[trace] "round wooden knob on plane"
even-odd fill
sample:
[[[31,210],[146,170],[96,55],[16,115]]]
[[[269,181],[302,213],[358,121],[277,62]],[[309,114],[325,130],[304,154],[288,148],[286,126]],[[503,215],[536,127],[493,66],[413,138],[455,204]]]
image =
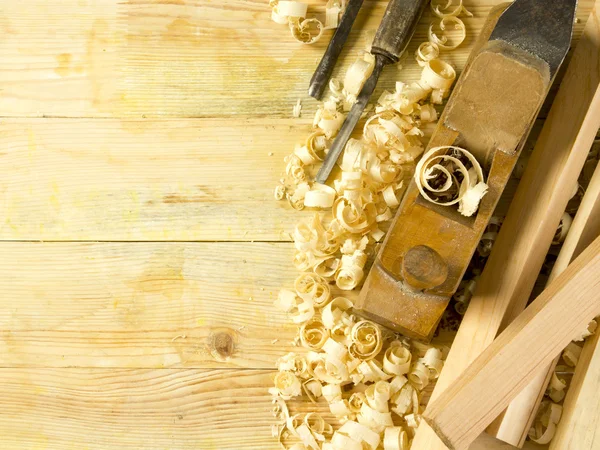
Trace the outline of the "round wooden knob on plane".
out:
[[[419,290],[430,289],[440,285],[447,279],[448,273],[448,268],[447,264],[437,251],[425,245],[411,247],[404,256],[401,267],[401,274],[407,284],[414,288]]]

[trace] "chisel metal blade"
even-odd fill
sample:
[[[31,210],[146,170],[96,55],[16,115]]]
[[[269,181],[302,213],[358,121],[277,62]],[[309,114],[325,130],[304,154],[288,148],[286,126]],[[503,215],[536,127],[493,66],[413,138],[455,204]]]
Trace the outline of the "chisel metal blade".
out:
[[[341,153],[350,137],[364,110],[377,84],[378,79],[385,64],[384,57],[377,55],[375,65],[372,73],[365,83],[356,101],[352,107],[332,145],[323,164],[320,169],[315,179],[319,183],[325,184]]]
[[[500,18],[490,37],[490,41],[503,41],[510,45],[517,47],[543,60],[549,65],[551,78],[553,77],[563,61],[570,47],[572,35],[572,24],[575,19],[577,0],[515,0],[513,4],[509,6]]]

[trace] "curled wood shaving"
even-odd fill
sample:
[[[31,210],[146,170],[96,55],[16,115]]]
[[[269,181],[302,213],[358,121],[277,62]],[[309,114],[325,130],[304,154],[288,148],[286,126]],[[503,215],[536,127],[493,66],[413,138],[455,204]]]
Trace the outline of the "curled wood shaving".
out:
[[[443,146],[433,148],[422,157],[415,170],[415,180],[420,193],[426,200],[442,206],[459,205],[458,211],[465,216],[471,216],[476,212],[480,201],[487,191],[488,187],[484,180],[483,172],[479,163],[471,153],[459,147],[449,146]]]
[[[550,381],[548,389],[549,390],[548,394],[552,401],[557,403],[563,400],[565,394],[565,390],[567,385],[565,380],[562,379],[557,376],[556,372],[554,372]]]
[[[420,44],[415,53],[415,57],[417,62],[419,66],[423,67],[430,61],[435,59],[439,57],[440,51],[438,45],[428,41]]]
[[[409,446],[409,440],[407,432],[400,426],[386,428],[384,434],[384,450],[408,450]]]
[[[573,219],[569,214],[565,212],[561,218],[560,222],[552,242],[552,244],[557,245],[562,243],[565,239],[571,226]]]
[[[325,29],[332,29],[338,27],[339,20],[339,16],[342,9],[342,5],[340,0],[329,0],[326,5],[326,12]]]
[[[442,18],[453,16],[457,17],[463,13],[468,17],[472,17],[474,15],[466,9],[463,4],[463,0],[459,0],[458,4],[452,9],[453,0],[432,0],[430,5],[433,12],[437,17]]]
[[[574,339],[573,341],[577,342],[582,341],[588,337],[593,335],[596,331],[598,325],[596,321],[597,320],[592,320],[581,334],[581,335]]]
[[[302,391],[301,388],[301,381],[292,372],[286,371],[279,371],[273,376],[274,387],[269,390],[272,395],[281,397],[282,399],[287,400],[300,395]]]
[[[299,333],[301,342],[303,346],[312,350],[317,350],[321,349],[329,337],[329,332],[322,322],[319,318],[314,318],[309,321],[301,325]]]
[[[293,37],[299,42],[305,44],[312,44],[316,42],[321,38],[324,28],[323,24],[318,20],[314,18],[299,20],[293,20],[288,23]]]
[[[431,24],[428,30],[428,38],[431,43],[437,45],[440,49],[447,50],[452,50],[457,48],[466,39],[466,28],[463,21],[455,16],[451,15],[442,18],[437,25],[442,34],[440,37],[434,30],[435,23]],[[449,42],[448,36],[444,34],[444,33],[449,26],[454,25],[454,29],[460,31],[459,37],[452,43]]]
[[[304,203],[306,207],[322,208],[324,209],[332,207],[334,201],[336,196],[336,190],[326,185],[316,183],[311,190],[305,194]]]
[[[503,219],[502,217],[492,216],[483,234],[477,247],[477,251],[480,256],[485,257],[489,256],[491,252],[494,243],[498,235]]]
[[[534,442],[541,445],[548,444],[552,439],[556,431],[556,426],[560,420],[562,413],[562,406],[550,401],[543,400],[533,426],[529,432],[529,438]]]
[[[562,354],[562,358],[567,365],[574,368],[577,364],[582,351],[582,348],[578,345],[572,342],[571,341],[565,349]]]
[[[346,74],[343,82],[345,93],[354,96],[358,96],[364,84],[373,71],[375,60],[368,52],[364,56],[360,57],[351,65]]]
[[[367,427],[354,421],[347,421],[338,431],[338,432],[347,436],[353,440],[361,444],[365,443],[365,446],[360,448],[366,448],[371,450],[375,450],[379,445],[381,440],[378,434]]]
[[[349,347],[350,354],[355,358],[365,361],[374,358],[380,351],[383,345],[381,331],[380,327],[371,321],[363,320],[353,325],[350,335],[350,339],[351,343]]]

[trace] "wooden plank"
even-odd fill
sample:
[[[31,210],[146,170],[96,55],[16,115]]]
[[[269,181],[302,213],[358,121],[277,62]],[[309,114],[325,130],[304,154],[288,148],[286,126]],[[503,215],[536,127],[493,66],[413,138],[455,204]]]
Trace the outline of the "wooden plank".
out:
[[[600,311],[600,297],[597,293],[600,286],[600,238],[598,238],[533,302],[506,329],[459,377],[456,382],[430,403],[424,413],[424,418],[451,450],[467,448],[512,400],[537,374],[540,367],[545,367]]]
[[[6,242],[0,248],[0,316],[0,367],[45,367],[206,368],[225,367],[274,368],[275,361],[288,351],[299,350],[291,344],[296,335],[296,328],[285,315],[274,308],[273,302],[282,286],[292,286],[296,273],[291,263],[292,246],[287,244],[247,243],[243,244],[161,243],[38,243]]]
[[[315,210],[294,211],[285,201],[276,201],[273,197],[274,188],[285,168],[284,157],[292,153],[295,144],[305,140],[311,129],[311,121],[303,119],[243,119],[235,123],[227,119],[170,119],[124,120],[9,118],[0,123],[0,240],[189,241],[290,241],[289,234],[297,223],[313,215]],[[512,197],[508,196],[501,202],[505,211]],[[539,120],[533,133],[542,127]]]
[[[333,32],[327,31],[321,41],[313,46],[304,46],[293,41],[286,28],[271,21],[267,0],[128,0],[66,0],[59,2],[31,0],[26,2],[2,2],[0,9],[0,51],[4,56],[0,66],[0,116],[53,116],[68,117],[163,116],[208,117],[263,115],[290,117],[293,104],[301,97],[304,101],[304,112],[310,116],[317,104],[305,94],[309,79]],[[335,73],[342,73],[363,49],[378,26],[387,2],[379,0],[365,3]],[[424,40],[433,15],[427,10],[409,48],[403,71],[391,66],[382,75],[378,91],[392,87],[395,80],[413,81],[419,77],[420,71],[412,56],[416,47]],[[466,4],[475,16],[464,20],[468,29],[468,40],[458,49],[444,57],[461,69],[489,10],[503,0],[482,0]],[[578,15],[582,22],[589,16],[593,0],[581,0]],[[323,17],[324,3],[311,0],[310,10]],[[576,36],[582,32],[583,22],[576,25]]]
[[[557,134],[571,135],[568,142],[573,142],[571,155],[588,153],[600,124],[600,0],[598,0],[577,47],[558,95],[546,123]],[[555,359],[549,366],[539,371],[537,376],[527,388],[517,396],[509,406],[490,428],[493,435],[504,441],[520,446],[524,443],[558,359]],[[596,218],[600,181],[600,172],[596,170],[597,179],[593,178],[583,199],[548,281],[550,284],[598,235],[599,231],[600,213]],[[568,117],[579,129],[561,131],[560,127]],[[542,132],[539,143],[546,141],[554,142],[561,137]],[[580,98],[576,103],[583,106],[577,112],[568,106],[573,103],[574,98]],[[520,310],[516,308],[504,319],[505,323],[513,319]],[[546,150],[543,157],[551,157]],[[580,169],[580,164],[576,164],[574,170]]]
[[[133,450],[206,450],[211,449],[252,450],[256,449],[275,450],[280,448],[271,436],[270,425],[275,422],[271,412],[271,397],[267,390],[272,383],[269,372],[262,370],[209,370],[79,369],[32,369],[2,368],[0,372],[0,394],[3,399],[0,414],[0,432],[3,450],[43,449],[48,450],[104,450],[108,449]],[[290,402],[291,412],[315,410],[323,414],[327,413],[327,407],[301,402]]]
[[[592,450],[600,448],[600,413],[598,409],[598,393],[600,389],[600,334],[596,333],[585,342],[584,346],[563,404],[563,412],[555,435],[550,445],[550,450]]]
[[[291,153],[295,143],[303,141],[311,130],[306,120],[243,120],[235,124],[227,120],[170,120],[6,119],[0,126],[0,240],[155,240],[218,240],[223,241],[246,240],[290,241],[288,234],[299,220],[312,214],[308,211],[296,212],[285,201],[279,202],[273,198],[274,188],[284,169],[283,157]]]
[[[435,398],[453,383],[458,376],[524,308],[532,289],[570,195],[580,173],[598,128],[599,115],[593,113],[598,81],[593,73],[597,68],[597,59],[589,56],[585,46],[578,45],[551,113],[543,128],[494,247],[463,320],[433,396]],[[445,447],[424,423],[415,437],[416,446],[432,450]],[[573,98],[583,99],[573,103]]]

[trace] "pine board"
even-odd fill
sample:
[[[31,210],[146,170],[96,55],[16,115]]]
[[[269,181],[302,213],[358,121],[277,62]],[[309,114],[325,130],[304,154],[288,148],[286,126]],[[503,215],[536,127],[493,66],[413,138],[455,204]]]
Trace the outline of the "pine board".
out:
[[[267,0],[63,0],[56,2],[33,0],[18,2],[5,0],[0,3],[0,52],[3,56],[0,66],[0,116],[54,117],[216,117],[249,116],[290,117],[292,108],[298,98],[305,100],[305,112],[310,115],[317,105],[306,94],[309,79],[333,32],[327,31],[321,41],[311,47],[294,42],[286,27],[272,22]],[[335,74],[342,73],[371,40],[384,11],[387,2],[366,0]],[[397,79],[411,81],[419,78],[420,70],[412,56],[419,43],[424,40],[433,14],[428,10],[421,21],[400,72],[396,66],[386,68],[379,84],[379,93],[384,88],[391,88]],[[446,59],[461,69],[490,8],[502,0],[481,0],[466,2],[474,17],[465,19],[469,37],[462,46],[447,55]],[[579,35],[589,14],[593,0],[581,0],[575,36]],[[324,18],[324,2],[310,0],[310,11]]]
[[[3,449],[87,450],[106,449],[277,449],[270,435],[270,375],[275,359],[293,349],[294,326],[271,306],[279,287],[294,282],[291,244],[228,241],[289,241],[288,233],[297,220],[311,212],[298,213],[272,199],[272,189],[283,167],[282,157],[306,136],[317,103],[306,96],[307,83],[332,33],[315,46],[296,44],[285,28],[270,21],[267,0],[31,0],[24,2],[0,0],[0,201],[0,348],[0,433]],[[342,74],[372,37],[387,2],[367,0],[334,75]],[[411,54],[424,37],[432,14],[427,12],[401,65],[385,70],[375,96],[397,80],[412,81],[420,76]],[[489,9],[501,0],[467,1],[475,17],[465,19],[469,35],[463,46],[445,57],[460,71]],[[291,119],[291,109],[299,97],[303,102],[302,120]],[[581,0],[578,15],[582,21],[588,16],[593,0]],[[324,2],[310,0],[312,10],[323,16]],[[575,40],[584,27],[576,23]]]

